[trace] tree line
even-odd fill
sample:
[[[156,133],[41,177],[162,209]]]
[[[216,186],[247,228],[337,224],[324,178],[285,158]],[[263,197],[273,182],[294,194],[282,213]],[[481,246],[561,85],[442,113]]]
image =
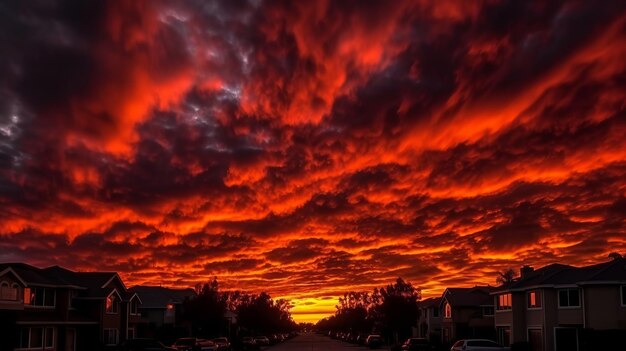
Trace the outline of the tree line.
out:
[[[193,335],[204,337],[211,337],[223,335],[235,336],[244,335],[267,335],[277,333],[285,333],[293,331],[298,327],[291,317],[290,311],[291,305],[288,300],[281,299],[275,300],[267,293],[252,294],[240,291],[220,291],[218,282],[216,277],[209,282],[195,286],[196,296],[185,301],[183,305],[184,313],[184,318],[190,325]],[[226,312],[231,310],[235,315],[236,322],[227,320]]]
[[[348,292],[340,299],[333,316],[320,320],[316,325],[316,329],[324,331],[354,333],[365,335],[375,333],[382,335],[389,342],[396,343],[400,340],[404,340],[412,335],[412,328],[415,324],[419,314],[417,303],[421,297],[421,290],[399,277],[395,282],[384,287],[374,289],[370,292]]]

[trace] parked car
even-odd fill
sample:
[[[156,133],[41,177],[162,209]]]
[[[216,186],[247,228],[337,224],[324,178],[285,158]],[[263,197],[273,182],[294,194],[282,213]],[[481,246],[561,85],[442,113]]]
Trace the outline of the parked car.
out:
[[[265,336],[257,336],[259,337],[255,337],[254,339],[257,345],[262,346],[269,346],[270,344],[270,340]]]
[[[241,348],[244,350],[255,350],[259,348],[259,346],[254,339],[255,338],[249,337],[243,337],[241,340]]]
[[[158,341],[153,339],[143,338],[136,338],[134,339],[129,339],[124,342],[121,347],[121,350],[126,351],[176,351],[176,348],[171,348],[164,345]]]
[[[212,340],[215,344],[217,346],[216,350],[221,351],[227,351],[231,350],[231,345],[227,337],[220,337]]]
[[[282,342],[282,338],[277,334],[273,334],[269,336],[270,344],[273,345],[277,344],[281,342]]]
[[[194,337],[189,337],[185,338],[180,338],[171,346],[175,349],[179,351],[216,351],[217,349],[216,345],[212,341],[203,339],[199,339]]]
[[[493,341],[485,339],[465,339],[463,340],[459,340],[451,347],[451,351],[508,351],[511,349],[508,347],[504,347],[500,345]]]
[[[365,344],[371,349],[375,349],[381,347],[382,345],[382,337],[379,335],[369,335],[366,340]]]
[[[405,341],[401,348],[404,351],[428,351],[435,350],[435,348],[427,339],[423,338],[410,338]]]

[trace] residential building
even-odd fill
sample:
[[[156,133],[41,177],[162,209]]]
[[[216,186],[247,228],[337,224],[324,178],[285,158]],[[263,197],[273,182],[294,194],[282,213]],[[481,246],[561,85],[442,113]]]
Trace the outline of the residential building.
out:
[[[149,335],[159,328],[165,325],[172,327],[183,327],[182,322],[184,310],[183,302],[188,299],[195,297],[197,293],[192,289],[172,289],[159,286],[145,286],[139,285],[131,288],[130,291],[138,295],[143,302],[139,308],[144,323],[146,323],[147,333]]]
[[[75,272],[56,266],[43,269],[21,263],[0,263],[0,318],[3,330],[8,331],[5,335],[10,337],[3,339],[0,348],[4,350],[25,349],[36,349],[54,351],[96,350],[108,345],[113,346],[128,338],[134,337],[134,329],[140,318],[136,312],[141,302],[137,296],[129,293],[118,275],[113,272]]]
[[[440,308],[441,302],[441,297],[429,298],[418,302],[419,314],[417,324],[417,333],[416,337],[425,338],[429,340],[439,342],[441,339],[441,312]]]
[[[449,345],[457,340],[465,338],[480,338],[493,339],[495,335],[494,324],[494,312],[493,297],[490,295],[494,288],[490,286],[477,286],[470,288],[449,288],[445,290],[441,298],[440,307],[442,316],[441,337],[443,345]]]
[[[626,259],[617,256],[612,261],[589,266],[580,267],[558,264],[552,264],[536,270],[528,266],[522,267],[520,278],[492,293],[496,304],[495,323],[499,342],[506,345],[518,343],[529,343],[533,351],[576,351],[610,349],[609,345],[621,345],[626,338]]]

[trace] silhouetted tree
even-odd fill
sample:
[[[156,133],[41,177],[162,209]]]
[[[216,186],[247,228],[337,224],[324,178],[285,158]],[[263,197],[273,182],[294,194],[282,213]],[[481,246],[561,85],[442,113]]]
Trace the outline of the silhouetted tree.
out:
[[[405,281],[401,278],[398,278],[395,283],[379,290],[381,298],[381,303],[374,308],[377,317],[381,323],[384,332],[389,338],[395,342],[402,340],[411,336],[411,328],[414,326],[418,316],[418,310],[417,303],[421,297],[421,291],[410,283]]]
[[[508,269],[502,272],[497,272],[498,276],[496,278],[496,282],[497,284],[505,286],[510,284],[514,281],[516,274],[516,272],[511,268]]]
[[[292,319],[289,311],[292,306],[289,301],[282,299],[274,301],[269,294],[263,292],[258,295],[252,295],[239,293],[236,302],[234,299],[232,302],[238,317],[238,325],[252,333],[270,334],[274,333],[291,331],[297,328],[296,324]]]
[[[395,283],[382,288],[375,288],[372,293],[360,292],[348,292],[339,301],[335,315],[319,321],[316,326],[317,330],[369,333],[374,329],[385,335],[387,339],[397,341],[410,336],[418,315],[417,301],[421,298],[421,291],[410,283],[398,278]]]
[[[613,252],[609,254],[608,257],[613,259],[615,260],[623,258],[621,254],[614,252]]]
[[[184,302],[185,319],[191,322],[194,334],[198,336],[207,337],[219,336],[222,331],[224,323],[224,314],[226,310],[226,303],[219,291],[219,285],[216,277],[208,283],[196,285],[195,289],[197,294],[195,298],[188,300]]]

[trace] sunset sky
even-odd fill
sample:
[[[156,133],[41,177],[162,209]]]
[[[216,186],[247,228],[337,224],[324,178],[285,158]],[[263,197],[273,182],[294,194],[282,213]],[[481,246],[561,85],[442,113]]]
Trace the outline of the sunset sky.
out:
[[[8,1],[0,4],[0,262],[24,262],[38,266],[61,265],[70,269],[118,271],[128,286],[142,284],[188,287],[217,276],[222,289],[238,289],[292,299],[296,321],[314,321],[333,312],[337,297],[349,290],[370,290],[401,277],[422,288],[425,297],[439,295],[445,288],[495,283],[496,271],[528,264],[538,267],[555,262],[577,265],[604,262],[610,252],[626,253],[626,1],[260,1]]]

